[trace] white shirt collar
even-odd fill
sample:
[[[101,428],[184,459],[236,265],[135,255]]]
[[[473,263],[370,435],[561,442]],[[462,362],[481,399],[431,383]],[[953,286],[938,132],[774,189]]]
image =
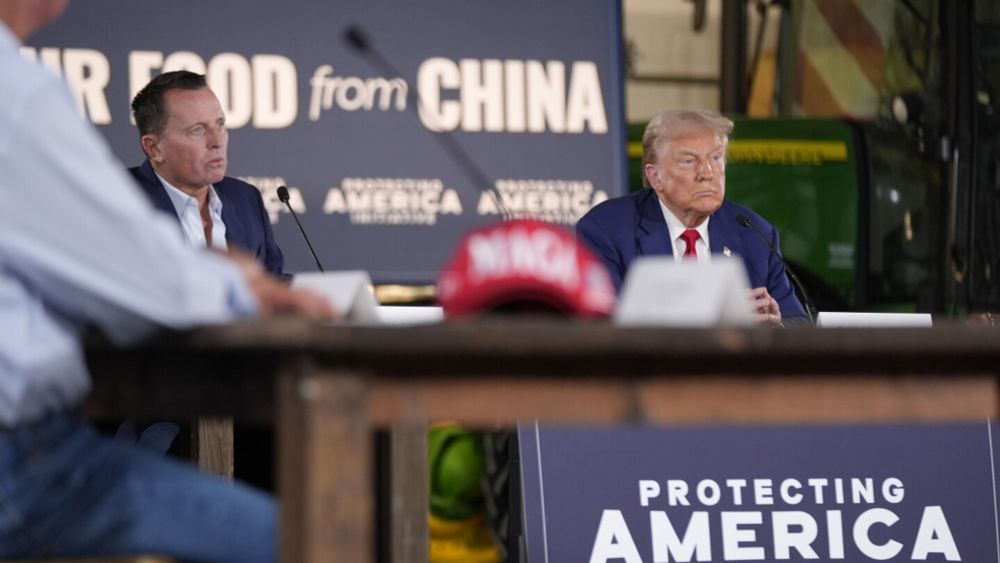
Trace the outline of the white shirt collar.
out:
[[[185,237],[190,245],[197,247],[207,246],[197,199],[175,187],[154,171],[158,179],[162,183],[179,219]],[[214,185],[210,185],[208,196],[209,213],[212,223],[212,247],[221,250],[227,250],[226,234],[227,230],[222,218],[222,211],[223,205],[215,190]]]
[[[671,244],[675,258],[679,260],[683,253],[686,247],[686,242],[681,238],[681,234],[688,228],[669,209],[657,195],[657,200],[659,204],[669,231]],[[709,261],[711,249],[710,251],[708,226],[711,216],[694,229],[699,233],[700,237],[696,244],[696,249],[699,262],[705,262]]]
[[[167,194],[171,201],[178,215],[181,216],[186,208],[193,205],[197,208],[197,199],[184,192],[171,184],[154,171],[155,175],[166,189]],[[222,203],[217,194],[213,185],[209,185],[208,203],[210,213],[214,219],[217,215],[221,218]]]

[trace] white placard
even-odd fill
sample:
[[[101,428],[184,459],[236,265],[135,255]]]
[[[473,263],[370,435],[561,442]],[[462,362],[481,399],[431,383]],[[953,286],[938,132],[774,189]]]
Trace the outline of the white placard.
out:
[[[377,310],[379,321],[383,324],[411,326],[410,325],[428,324],[441,323],[444,319],[443,308],[439,306],[379,306]]]
[[[348,271],[322,272],[312,272],[296,274],[293,278],[292,285],[298,288],[305,288],[325,297],[337,311],[341,313],[346,321],[357,324],[378,324],[377,303],[373,292],[371,280],[367,272],[362,270],[350,270]]]
[[[705,264],[684,260],[678,262],[671,256],[639,257],[630,267],[624,282],[620,300],[615,313],[615,323],[622,326],[646,325],[704,327],[719,325],[749,326],[754,323],[755,317],[748,291],[749,283],[743,263],[740,259],[714,255],[711,263]]]
[[[853,327],[932,327],[932,318],[930,314],[910,313],[868,313],[846,312],[819,312],[817,318],[817,326],[826,328]]]

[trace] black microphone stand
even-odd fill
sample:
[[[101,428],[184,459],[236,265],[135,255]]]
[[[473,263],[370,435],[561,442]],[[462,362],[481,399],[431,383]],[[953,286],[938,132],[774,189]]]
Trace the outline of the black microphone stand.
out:
[[[474,162],[452,135],[435,127],[439,133],[432,135],[451,158],[475,184],[492,196],[503,219],[509,220],[514,218],[505,205],[499,191]],[[400,72],[372,45],[364,31],[358,25],[351,25],[344,29],[344,38],[347,44],[354,50],[365,57],[382,72],[395,76],[401,76]],[[419,116],[418,107],[422,107],[422,101],[418,98],[413,89],[408,87],[406,91],[407,107]],[[424,115],[430,116],[425,110]]]
[[[808,317],[812,325],[816,324],[817,311],[815,305],[809,296],[804,286],[794,272],[787,264],[780,254],[764,233],[759,230],[748,217],[739,214],[736,218],[741,225],[749,229],[755,233],[765,242],[772,253],[778,258],[789,277],[802,296]]]
[[[312,256],[319,271],[323,272],[325,271],[320,262],[314,250],[312,245],[301,224],[297,215],[289,202],[290,198],[289,192],[285,186],[279,186],[277,190],[277,194],[280,201],[285,204],[288,209],[291,213],[297,225],[301,235],[305,242]]]

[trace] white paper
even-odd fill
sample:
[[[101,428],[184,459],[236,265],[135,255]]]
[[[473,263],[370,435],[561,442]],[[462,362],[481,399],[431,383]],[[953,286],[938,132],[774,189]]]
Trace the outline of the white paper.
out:
[[[442,308],[438,306],[379,306],[377,311],[380,322],[384,324],[399,325],[414,325],[439,323],[443,321],[444,317]]]
[[[907,313],[867,313],[845,312],[819,312],[817,318],[817,326],[826,328],[849,327],[932,327],[932,318],[930,314]]]

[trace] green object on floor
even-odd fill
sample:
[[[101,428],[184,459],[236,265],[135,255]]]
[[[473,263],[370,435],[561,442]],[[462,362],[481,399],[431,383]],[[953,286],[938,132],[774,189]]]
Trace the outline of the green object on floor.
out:
[[[430,489],[430,511],[435,516],[447,519],[463,519],[482,511],[482,492],[480,484],[484,469],[484,458],[479,435],[455,425],[447,425],[432,429],[428,438],[428,454]]]

